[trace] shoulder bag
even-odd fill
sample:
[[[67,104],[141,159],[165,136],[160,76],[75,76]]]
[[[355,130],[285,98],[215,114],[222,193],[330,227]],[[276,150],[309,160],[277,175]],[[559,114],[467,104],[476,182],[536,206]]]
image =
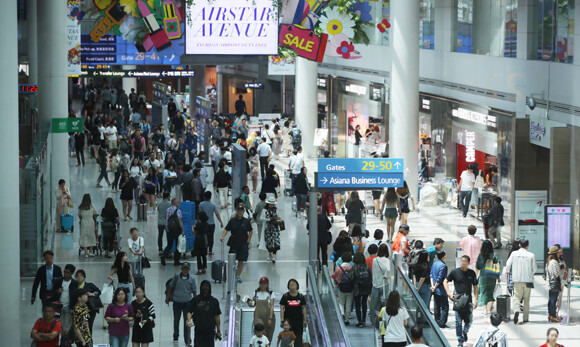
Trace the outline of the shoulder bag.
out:
[[[494,259],[490,259],[486,260],[483,272],[484,277],[494,279],[496,280],[499,279],[501,273],[500,266],[499,262],[496,262],[494,257]]]

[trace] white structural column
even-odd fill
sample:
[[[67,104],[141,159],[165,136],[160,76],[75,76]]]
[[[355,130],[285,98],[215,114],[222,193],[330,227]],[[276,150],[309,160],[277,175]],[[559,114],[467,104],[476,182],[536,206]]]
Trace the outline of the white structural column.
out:
[[[3,266],[2,273],[2,286],[0,298],[0,307],[10,315],[0,325],[0,336],[2,336],[2,346],[21,346],[20,305],[20,267],[15,265],[20,259],[19,189],[18,128],[18,72],[17,67],[18,62],[17,47],[18,43],[17,26],[17,1],[8,1],[3,4],[0,14],[0,27],[4,33],[0,37],[0,46],[6,48],[0,55],[0,74],[2,78],[0,97],[3,115],[3,124],[0,139],[0,160],[3,164],[3,178],[8,184],[2,189],[8,198],[0,199],[0,218],[4,232],[0,244],[0,254],[14,262],[12,265]]]
[[[224,87],[224,77],[223,73],[219,71],[219,67],[218,65],[217,79],[216,83],[217,97],[217,112],[220,113],[224,113],[224,94],[226,90]]]
[[[38,56],[37,37],[38,33],[37,26],[37,0],[27,0],[27,17],[28,39],[28,46],[29,78],[29,84],[37,84],[38,80]]]
[[[313,145],[314,134],[317,127],[318,112],[317,109],[317,83],[318,67],[317,63],[297,56],[296,63],[295,94],[295,117],[297,126],[302,132],[302,145],[304,155],[309,158],[315,158],[317,155],[316,150]]]
[[[457,38],[457,0],[437,0],[435,3],[435,50],[445,52],[452,52],[456,50]]]
[[[419,0],[395,0],[391,1],[392,47],[391,90],[389,140],[389,155],[393,158],[404,158],[405,177],[412,195],[417,199],[418,189],[417,185],[419,128],[418,122],[419,100],[419,47],[417,41],[419,34]]]
[[[125,77],[122,81],[122,87],[125,92],[128,96],[131,92],[131,88],[135,89],[136,93],[138,93],[137,86],[137,78],[129,78]],[[123,65],[122,68],[124,70],[133,70],[137,69],[137,65]]]
[[[43,58],[38,60],[38,84],[39,88],[38,101],[40,118],[44,122],[51,122],[51,118],[64,118],[68,117],[67,45],[67,32],[66,25],[67,21],[66,6],[57,6],[51,1],[37,1],[38,19],[38,52]],[[61,133],[52,135],[52,147],[49,154],[51,162],[51,177],[50,186],[56,188],[59,178],[69,182],[69,174],[68,133]]]

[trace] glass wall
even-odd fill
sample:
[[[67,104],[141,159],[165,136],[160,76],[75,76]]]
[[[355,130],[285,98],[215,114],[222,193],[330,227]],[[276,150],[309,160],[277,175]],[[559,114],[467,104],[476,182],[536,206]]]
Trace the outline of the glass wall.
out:
[[[516,57],[517,41],[517,0],[476,1],[472,0],[459,0],[457,10],[457,52],[478,54],[494,56]]]
[[[435,0],[420,0],[420,27],[419,31],[420,41],[420,48],[433,50],[435,46],[435,29],[434,25],[435,21]]]
[[[573,53],[574,18],[575,0],[539,0],[538,5],[538,26],[537,30],[538,38],[538,51],[537,60],[562,62],[567,63],[573,63],[574,58]]]

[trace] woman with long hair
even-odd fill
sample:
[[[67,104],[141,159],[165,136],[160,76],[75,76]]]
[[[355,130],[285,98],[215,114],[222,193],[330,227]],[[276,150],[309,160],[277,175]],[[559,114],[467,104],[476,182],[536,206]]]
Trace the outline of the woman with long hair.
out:
[[[406,309],[401,306],[400,295],[397,290],[391,291],[387,299],[386,304],[380,311],[379,318],[381,322],[380,333],[383,338],[383,347],[403,347],[407,345],[406,340],[407,340],[405,327],[408,321],[409,315]]]
[[[95,256],[94,252],[94,248],[97,243],[95,229],[96,231],[96,220],[98,216],[97,211],[91,202],[91,198],[90,194],[85,194],[78,209],[78,215],[80,222],[80,228],[79,243],[80,247],[84,249],[85,257],[86,258]]]
[[[124,221],[127,221],[127,218],[132,219],[131,214],[133,203],[134,195],[133,191],[138,185],[134,178],[130,176],[129,171],[124,169],[120,183],[121,192],[120,197],[122,204],[122,208],[124,216]]]
[[[412,209],[415,210],[415,203],[406,181],[404,181],[404,187],[396,188],[396,192],[399,198],[399,205],[398,203],[399,211],[399,219],[401,224],[408,224],[407,221],[408,215],[410,212],[409,198],[412,204]]]
[[[67,187],[64,179],[59,179],[58,186],[55,191],[56,203],[56,214],[55,218],[56,222],[56,231],[59,232],[61,231],[61,219],[63,214],[68,214],[69,210],[72,206],[72,198],[68,187]]]
[[[153,328],[155,327],[155,323],[154,319],[156,318],[155,309],[153,304],[146,296],[144,287],[138,286],[134,290],[135,299],[131,304],[135,316],[135,320],[132,331],[132,347],[148,347],[150,343],[154,342],[153,335]]]
[[[354,265],[352,270],[353,274],[353,280],[355,284],[353,292],[356,316],[358,321],[357,327],[361,328],[364,327],[367,315],[367,305],[368,297],[371,293],[373,287],[372,282],[371,270],[365,259],[364,254],[360,252],[356,252],[353,259]]]
[[[346,223],[349,228],[349,232],[351,232],[356,224],[361,225],[362,223],[362,214],[365,207],[363,203],[360,199],[357,191],[352,191],[345,205],[348,211],[346,217]]]
[[[388,237],[388,241],[391,241],[394,235],[395,231],[395,227],[396,221],[398,214],[397,209],[400,209],[400,201],[396,192],[395,188],[390,187],[384,195],[381,207],[381,216],[386,219],[387,233]]]
[[[253,194],[254,193],[256,193],[258,184],[258,177],[260,173],[260,167],[259,156],[255,147],[251,147],[249,151],[250,159],[250,174],[252,181]]]
[[[418,258],[417,263],[411,266],[410,272],[412,275],[412,279],[416,289],[419,295],[427,307],[430,307],[431,292],[430,277],[430,269],[428,261],[429,260],[427,252],[418,251]],[[415,244],[420,242],[421,246],[422,244],[421,240],[417,240]],[[422,249],[422,246],[418,249]]]
[[[129,170],[130,176],[135,180],[136,184],[136,185],[133,189],[133,199],[137,202],[140,194],[141,185],[141,181],[142,167],[137,157],[134,157],[131,163]]]
[[[341,230],[338,235],[333,245],[333,251],[335,262],[344,252],[351,252],[352,254],[353,249],[352,240],[347,231],[345,230]]]
[[[268,250],[269,254],[268,260],[271,260],[274,264],[276,261],[276,254],[279,249],[280,251],[280,231],[279,222],[280,218],[276,206],[276,201],[274,197],[269,197],[266,202],[267,204],[262,213],[265,215],[264,221],[265,221],[264,238],[267,250]]]
[[[128,261],[127,253],[123,252],[119,252],[116,257],[113,265],[111,268],[111,272],[108,277],[110,281],[114,280],[114,275],[117,274],[118,283],[118,287],[128,289],[129,298],[133,297],[134,280],[130,263]]]
[[[499,262],[498,256],[494,252],[493,243],[489,240],[484,240],[481,247],[481,251],[477,259],[476,266],[476,270],[479,276],[479,286],[478,306],[484,306],[484,314],[491,314],[495,300],[493,294],[497,281],[496,279],[485,276],[484,271],[487,261],[490,260],[495,264]]]
[[[78,269],[75,274],[75,280],[70,285],[69,290],[71,294],[70,299],[71,299],[70,306],[73,308],[76,302],[74,295],[75,292],[80,289],[86,291],[89,298],[88,300],[92,301],[91,297],[99,298],[101,294],[100,289],[94,284],[90,282],[86,281],[86,272],[82,269]],[[89,312],[88,327],[92,337],[94,321],[99,311],[99,309],[88,307],[87,308]]]
[[[271,342],[275,328],[276,319],[274,313],[274,301],[275,297],[273,291],[270,290],[269,285],[269,280],[266,276],[259,279],[259,287],[256,289],[252,298],[248,298],[247,302],[250,307],[255,307],[253,325],[259,324],[263,324],[265,328],[264,334]]]
[[[124,288],[120,287],[115,290],[111,304],[108,305],[104,317],[108,324],[109,340],[110,346],[115,347],[127,347],[129,341],[130,329],[130,324],[134,319],[134,315],[133,306],[128,304],[129,300],[128,295]]]
[[[564,276],[563,272],[565,269],[565,265],[561,263],[559,254],[561,249],[559,245],[554,245],[549,248],[546,277],[548,284],[549,293],[548,306],[548,314],[549,312],[548,320],[549,322],[558,323],[563,320],[557,315],[557,304],[558,298],[562,290],[562,285]]]
[[[103,247],[105,251],[105,258],[111,258],[110,254],[113,250],[113,246],[115,234],[117,230],[117,225],[119,221],[119,215],[118,211],[115,206],[113,199],[109,197],[106,199],[104,208],[102,209],[101,214],[102,224],[101,224],[103,243]]]
[[[158,179],[154,169],[151,165],[148,170],[148,173],[144,180],[144,191],[146,195],[147,199],[147,204],[151,211],[156,211],[156,188],[158,184]]]

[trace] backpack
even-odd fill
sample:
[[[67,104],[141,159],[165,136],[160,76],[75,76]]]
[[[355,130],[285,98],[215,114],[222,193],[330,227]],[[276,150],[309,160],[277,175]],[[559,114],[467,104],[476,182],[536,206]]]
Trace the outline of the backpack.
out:
[[[353,249],[357,252],[363,253],[364,252],[364,248],[361,240],[360,239],[358,240],[353,242]]]
[[[194,124],[193,120],[189,119],[185,121],[185,125],[188,133],[193,129],[194,125]]]
[[[137,139],[137,137],[134,141],[134,149],[138,151],[141,150],[142,150],[143,146],[142,138]]]
[[[173,277],[166,281],[165,286],[165,295],[167,295],[170,287],[171,289],[171,284],[173,280],[174,280],[177,275],[174,275]],[[173,301],[173,291],[169,298],[169,301]]]
[[[416,250],[418,249],[413,249],[409,254],[407,257],[407,265],[411,268],[412,268],[417,265],[421,254],[427,253],[428,252],[424,249],[422,249]]]
[[[349,293],[353,291],[354,287],[352,277],[350,271],[351,270],[346,271],[341,267],[343,266],[339,266],[342,272],[340,279],[340,282],[338,286],[340,291],[345,293]]]
[[[368,266],[366,266],[364,271],[359,272],[357,278],[356,284],[359,290],[362,294],[370,294],[372,290],[372,278],[368,268]]]
[[[173,232],[178,232],[180,231],[180,227],[179,218],[177,214],[178,209],[176,208],[172,215],[168,218],[167,223],[168,231]]]
[[[400,198],[400,203],[401,211],[405,211],[410,209],[409,208],[408,198]]]

